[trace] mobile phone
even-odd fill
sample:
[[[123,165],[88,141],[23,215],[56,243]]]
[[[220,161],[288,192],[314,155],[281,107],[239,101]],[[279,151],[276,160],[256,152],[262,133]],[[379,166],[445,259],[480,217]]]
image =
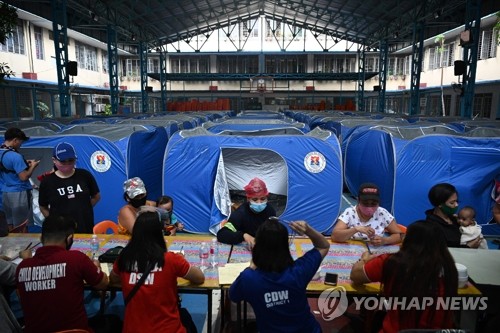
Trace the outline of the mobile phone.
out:
[[[329,273],[328,271],[325,275],[324,282],[325,285],[329,285],[336,286],[338,281],[338,274],[334,273]]]

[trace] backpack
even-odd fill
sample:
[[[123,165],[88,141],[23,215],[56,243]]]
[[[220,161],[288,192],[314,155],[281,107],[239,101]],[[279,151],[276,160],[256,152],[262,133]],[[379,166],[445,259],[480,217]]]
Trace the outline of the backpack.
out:
[[[9,149],[2,151],[0,158],[0,172],[9,173],[15,173],[15,171],[14,170],[10,170],[6,168],[3,164],[3,159],[5,154],[10,151],[14,151],[10,149]]]

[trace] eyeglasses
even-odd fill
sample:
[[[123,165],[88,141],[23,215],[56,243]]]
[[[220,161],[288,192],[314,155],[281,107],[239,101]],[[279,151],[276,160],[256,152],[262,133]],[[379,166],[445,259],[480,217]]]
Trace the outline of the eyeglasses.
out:
[[[290,227],[290,223],[293,221],[284,220],[274,216],[270,216],[272,217],[267,218],[271,221],[279,222],[287,227],[289,235],[289,245],[290,247],[293,243],[296,236],[296,232],[291,228]]]

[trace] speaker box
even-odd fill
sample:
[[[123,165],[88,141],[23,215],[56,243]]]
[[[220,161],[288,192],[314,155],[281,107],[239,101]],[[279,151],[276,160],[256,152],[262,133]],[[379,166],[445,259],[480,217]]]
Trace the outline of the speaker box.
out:
[[[373,91],[380,91],[381,90],[379,85],[375,85],[374,87],[373,85]]]
[[[76,61],[68,61],[66,66],[67,74],[71,76],[77,76],[78,70],[78,65]]]
[[[454,60],[454,74],[455,76],[464,75],[466,72],[466,65],[464,61],[460,60],[456,60],[455,62]]]

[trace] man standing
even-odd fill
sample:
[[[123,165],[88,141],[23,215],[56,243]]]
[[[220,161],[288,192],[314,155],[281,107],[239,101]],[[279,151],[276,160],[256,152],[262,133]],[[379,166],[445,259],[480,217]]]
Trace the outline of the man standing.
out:
[[[85,169],[75,168],[77,157],[73,146],[66,142],[61,142],[54,147],[53,154],[53,161],[57,170],[43,178],[40,184],[39,191],[39,204],[41,213],[46,217],[53,214],[60,215],[70,215],[76,218],[77,223],[76,230],[77,233],[93,233],[94,221],[94,214],[93,207],[100,199],[100,193],[99,188],[95,179],[91,173]]]
[[[94,262],[82,252],[70,250],[73,240],[75,229],[75,221],[72,217],[51,215],[45,219],[42,228],[41,240],[44,246],[37,250],[34,257],[25,259],[19,264],[16,272],[17,286],[26,324],[24,332],[52,332],[71,329],[81,329],[90,330],[84,306],[84,284],[86,283],[96,289],[105,290],[108,284],[108,276],[101,271],[99,262]],[[27,257],[24,250],[21,257]]]
[[[10,229],[19,225],[26,220],[32,221],[32,186],[29,179],[35,169],[38,165],[40,161],[30,160],[26,160],[18,151],[22,144],[29,139],[21,129],[17,128],[10,128],[4,134],[5,140],[0,149],[0,182],[2,194],[3,207],[7,224]]]

